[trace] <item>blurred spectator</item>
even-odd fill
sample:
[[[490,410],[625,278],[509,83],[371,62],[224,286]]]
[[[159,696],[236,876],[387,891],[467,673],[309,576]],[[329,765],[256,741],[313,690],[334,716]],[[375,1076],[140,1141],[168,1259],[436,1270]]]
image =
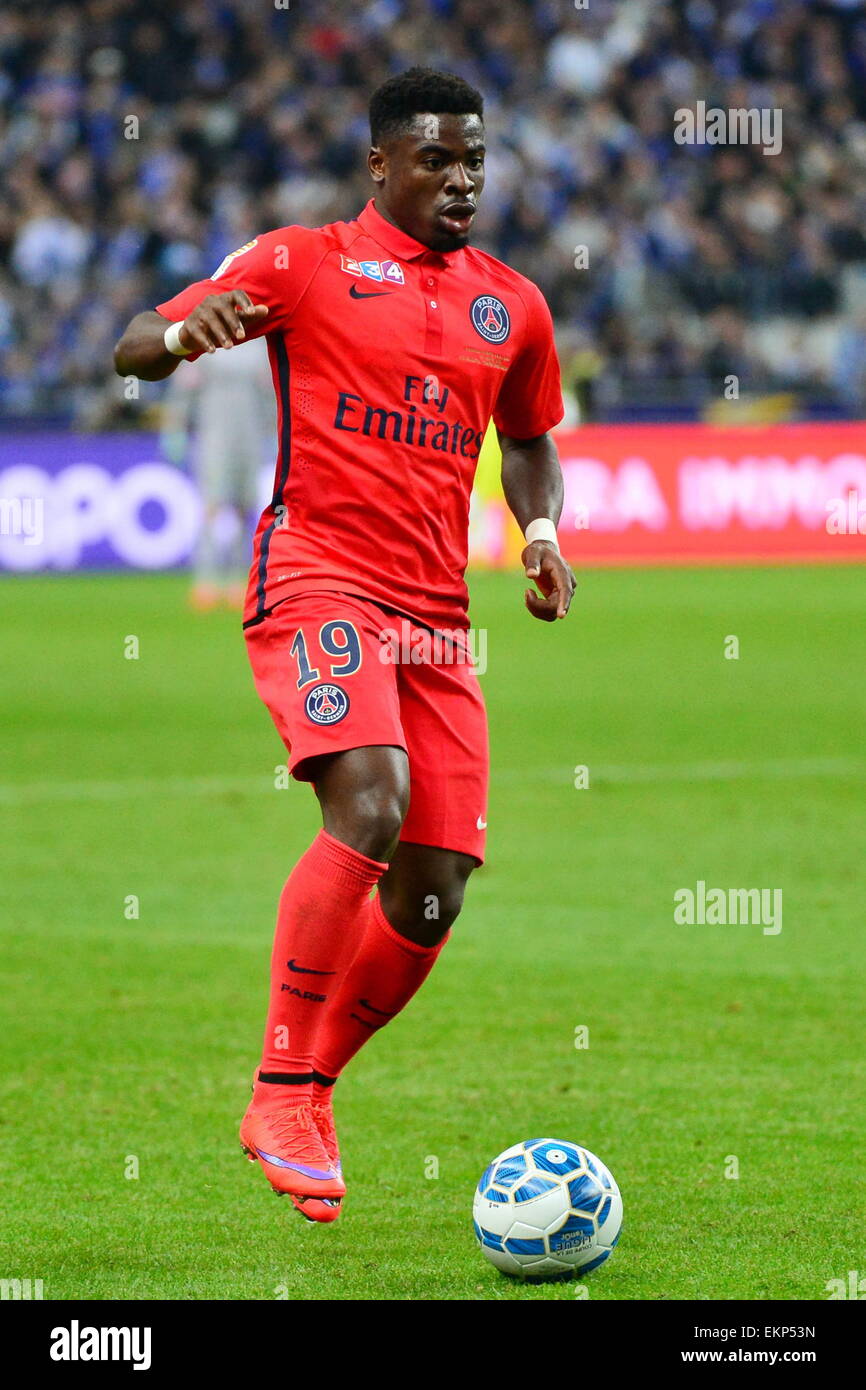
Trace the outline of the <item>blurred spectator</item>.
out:
[[[196,478],[204,512],[193,561],[192,607],[205,612],[223,603],[239,609],[243,606],[249,557],[248,520],[261,504],[258,489],[260,471],[272,461],[276,444],[276,409],[267,349],[263,338],[203,357],[175,372],[169,380],[163,404],[161,424],[163,452],[173,463],[189,465]]]
[[[111,375],[110,348],[131,312],[162,301],[260,230],[293,221],[315,224],[354,216],[371,194],[365,167],[368,94],[384,78],[418,61],[459,72],[486,94],[491,150],[477,243],[538,281],[550,301],[565,350],[585,343],[575,380],[581,413],[619,414],[642,401],[699,404],[718,395],[721,368],[731,366],[748,391],[794,390],[861,414],[860,371],[846,372],[843,344],[863,340],[856,307],[846,301],[847,272],[866,263],[866,6],[853,0],[595,0],[585,9],[556,0],[323,0],[281,8],[258,0],[85,0],[54,6],[8,0],[0,13],[0,415],[47,414],[95,425],[137,419],[142,408]],[[782,151],[768,158],[759,147],[677,144],[674,113],[699,101],[709,106],[781,109]]]

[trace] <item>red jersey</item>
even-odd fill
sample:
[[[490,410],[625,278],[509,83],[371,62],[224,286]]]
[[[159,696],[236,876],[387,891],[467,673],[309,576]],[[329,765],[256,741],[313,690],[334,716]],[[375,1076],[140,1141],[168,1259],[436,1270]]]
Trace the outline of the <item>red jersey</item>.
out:
[[[205,296],[238,287],[270,313],[249,337],[266,334],[277,401],[279,447],[273,495],[257,526],[244,621],[260,619],[279,601],[298,591],[332,589],[365,596],[436,628],[468,625],[465,580],[470,494],[481,443],[491,416],[502,433],[521,439],[541,435],[562,420],[563,406],[551,316],[542,294],[533,283],[488,254],[469,247],[446,253],[433,251],[384,219],[371,200],[355,220],[309,229],[295,225],[268,232],[226,257],[214,274],[156,307],[170,321],[182,320]]]

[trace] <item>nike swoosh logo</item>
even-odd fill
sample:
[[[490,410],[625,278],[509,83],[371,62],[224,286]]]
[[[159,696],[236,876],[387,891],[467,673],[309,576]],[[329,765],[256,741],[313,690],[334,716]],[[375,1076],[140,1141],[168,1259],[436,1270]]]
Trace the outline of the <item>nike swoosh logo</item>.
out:
[[[383,1011],[373,1006],[365,999],[359,999],[359,1005],[366,1008],[375,1014],[385,1017],[391,1017],[395,1016],[393,1012]]]
[[[384,1025],[378,1025],[372,1022],[367,1021],[357,1014],[353,1012],[348,1016],[352,1019],[356,1020],[369,1030],[374,1031]]]
[[[317,975],[333,975],[336,971],[319,970],[308,968],[300,967],[295,964],[294,957],[287,962],[288,970],[298,973],[305,973]]]
[[[393,292],[388,291],[366,293],[358,291],[356,286],[352,285],[349,292],[351,297],[358,299],[364,299],[376,297],[382,297]]]
[[[479,831],[487,828],[487,821],[481,817],[478,817],[476,823],[476,827]]]
[[[257,1153],[259,1158],[275,1166],[299,1172],[313,1179],[319,1179],[325,1181],[333,1180],[335,1174],[330,1170],[324,1171],[286,1160],[278,1156],[271,1155],[258,1148]]]

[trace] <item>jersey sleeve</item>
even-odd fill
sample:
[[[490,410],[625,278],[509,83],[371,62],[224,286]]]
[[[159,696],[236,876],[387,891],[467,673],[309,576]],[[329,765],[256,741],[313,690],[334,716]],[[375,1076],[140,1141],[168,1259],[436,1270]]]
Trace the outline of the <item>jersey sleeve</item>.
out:
[[[234,289],[245,290],[254,305],[266,304],[270,312],[260,323],[246,326],[249,340],[286,328],[308,279],[304,272],[309,258],[309,228],[285,227],[264,234],[227,255],[209,278],[193,283],[173,297],[155,306],[157,312],[171,322],[182,321],[206,296]],[[195,360],[202,353],[193,353],[186,361]]]
[[[561,373],[555,345],[552,318],[545,299],[535,285],[526,303],[527,321],[524,341],[518,354],[504,376],[493,415],[494,422],[501,433],[519,439],[533,438],[550,430],[562,420],[564,411],[561,388]]]

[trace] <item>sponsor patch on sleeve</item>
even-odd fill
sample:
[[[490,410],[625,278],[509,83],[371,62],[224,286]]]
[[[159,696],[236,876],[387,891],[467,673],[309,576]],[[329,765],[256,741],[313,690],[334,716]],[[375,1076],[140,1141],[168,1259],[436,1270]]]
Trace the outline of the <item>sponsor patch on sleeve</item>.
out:
[[[233,260],[244,254],[251,249],[257,244],[258,238],[255,238],[227,255],[210,278],[214,280],[218,279],[225,271]]]

